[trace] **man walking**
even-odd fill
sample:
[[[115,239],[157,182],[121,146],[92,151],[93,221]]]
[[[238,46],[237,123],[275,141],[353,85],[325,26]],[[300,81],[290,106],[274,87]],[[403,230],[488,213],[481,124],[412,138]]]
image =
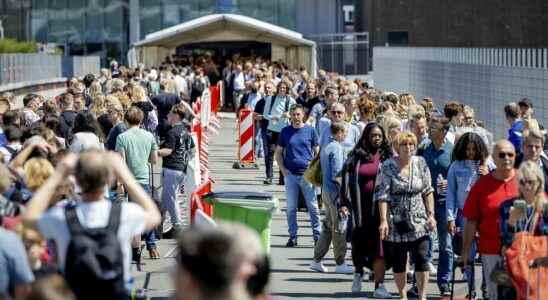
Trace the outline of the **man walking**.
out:
[[[320,156],[320,160],[322,172],[322,202],[324,205],[326,213],[324,220],[320,237],[314,248],[314,259],[310,266],[311,269],[318,272],[328,272],[327,268],[320,262],[327,253],[333,241],[333,250],[335,257],[336,267],[335,272],[340,273],[349,274],[353,273],[353,269],[346,264],[345,257],[347,249],[346,242],[346,227],[343,219],[348,217],[348,210],[338,211],[340,184],[338,178],[339,174],[342,169],[344,161],[344,150],[342,144],[346,135],[346,127],[344,122],[332,123],[330,127],[331,135],[329,143],[321,150]],[[344,229],[341,231],[341,222]]]
[[[132,174],[148,195],[152,194],[150,183],[150,173],[149,164],[154,165],[157,160],[157,146],[154,136],[149,132],[139,127],[143,119],[143,112],[137,107],[133,106],[126,112],[125,119],[130,128],[118,136],[115,149],[121,154]],[[156,241],[155,232],[152,230],[146,234],[146,246],[152,259],[159,259],[160,255],[156,247]],[[134,254],[137,258],[136,261],[139,262],[140,254],[140,242],[134,242],[133,248]],[[133,202],[134,199],[129,195],[129,201]]]
[[[545,152],[543,151],[545,142],[545,138],[543,134],[540,130],[536,129],[529,129],[524,136],[523,146],[522,153],[516,160],[516,168],[518,168],[521,163],[525,161],[531,161],[537,164],[541,170],[544,176],[545,180],[544,186],[544,190],[548,195],[548,158]]]
[[[294,247],[298,245],[297,236],[298,229],[297,218],[297,207],[300,190],[303,194],[310,217],[314,241],[318,241],[320,234],[320,225],[318,204],[315,200],[315,194],[313,185],[305,180],[303,175],[311,160],[318,151],[318,138],[314,129],[310,126],[304,123],[304,110],[302,106],[298,104],[294,104],[290,109],[291,125],[282,129],[278,142],[275,154],[276,161],[281,171],[285,178],[285,186],[287,203],[286,215],[288,224],[289,238],[286,247]]]
[[[466,220],[463,237],[463,252],[461,259],[465,263],[465,267],[468,267],[468,262],[464,261],[469,256],[476,233],[479,232],[479,253],[481,254],[484,276],[488,279],[496,265],[502,262],[502,258],[500,254],[501,245],[499,224],[500,206],[504,201],[518,196],[518,182],[514,166],[514,162],[516,155],[513,144],[506,140],[500,140],[495,145],[493,152],[493,157],[496,167],[494,171],[486,175],[479,178],[470,191],[464,205],[463,214]],[[498,299],[497,294],[497,284],[490,280],[486,280],[486,284],[490,299]]]
[[[183,184],[187,170],[188,164],[193,154],[195,146],[186,123],[187,115],[186,110],[183,104],[177,104],[171,110],[168,115],[168,121],[172,128],[167,133],[165,141],[158,153],[162,158],[162,193],[161,197],[163,206],[169,213],[175,233],[179,232],[182,228],[182,218],[179,205],[177,199],[177,194],[179,193],[181,184]]]
[[[452,238],[447,229],[447,211],[446,207],[447,183],[446,179],[451,161],[451,156],[454,145],[445,139],[450,126],[447,118],[440,114],[433,114],[431,118],[429,126],[429,134],[430,142],[423,147],[418,149],[418,155],[423,156],[430,171],[432,182],[432,186],[437,187],[434,192],[435,205],[434,209],[439,243],[439,261],[437,273],[437,281],[441,296],[442,297],[449,293],[450,289],[451,276],[453,263]],[[430,261],[430,267],[432,273],[435,269]],[[430,259],[432,259],[432,254],[430,250]]]

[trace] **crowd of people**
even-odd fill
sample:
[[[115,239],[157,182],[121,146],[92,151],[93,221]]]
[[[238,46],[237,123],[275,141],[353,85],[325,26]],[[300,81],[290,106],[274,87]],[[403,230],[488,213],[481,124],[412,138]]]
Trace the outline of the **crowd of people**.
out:
[[[177,268],[174,277],[176,299],[265,299],[270,263],[260,248],[256,234],[239,225],[222,225],[217,228],[184,230],[178,197],[186,182],[196,148],[189,129],[195,116],[192,105],[216,78],[225,82],[225,108],[237,112],[244,108],[254,111],[257,156],[265,159],[265,185],[275,184],[274,162],[279,170],[278,183],[286,188],[288,247],[299,246],[297,210],[305,206],[309,213],[314,247],[309,268],[320,273],[329,271],[322,261],[333,244],[336,273],[353,274],[352,293],[361,292],[364,279],[374,282],[373,298],[392,298],[384,282],[386,271],[392,269],[399,298],[417,297],[425,300],[431,274],[435,277],[441,297],[449,294],[455,265],[459,265],[474,297],[476,292],[471,264],[480,256],[483,273],[482,299],[498,299],[499,286],[489,276],[505,264],[504,256],[518,232],[530,231],[537,235],[548,235],[548,207],[545,196],[548,189],[548,156],[544,153],[546,133],[534,117],[533,102],[526,98],[503,107],[509,126],[507,138],[498,141],[474,115],[474,109],[456,100],[438,106],[430,97],[418,101],[411,95],[380,91],[359,80],[352,80],[321,70],[312,76],[306,69],[292,70],[282,62],[272,62],[259,57],[231,57],[220,71],[211,55],[192,57],[168,57],[160,67],[128,69],[114,62],[99,74],[70,80],[66,92],[50,100],[33,93],[24,97],[22,109],[15,106],[13,95],[1,95],[0,174],[0,297],[19,299],[129,299],[132,293],[131,262],[140,265],[143,246],[151,259],[161,259],[156,243],[159,238],[178,237]],[[161,195],[151,185],[153,167],[161,160]],[[167,234],[158,228],[167,217],[173,227]],[[305,174],[313,171],[322,178],[313,183]],[[352,267],[346,263],[348,241],[351,245]],[[436,247],[439,254],[436,268],[433,261]]]
[[[243,91],[233,89],[233,107],[248,108],[255,112],[257,157],[264,156],[266,176],[264,184],[272,184],[274,180],[273,160],[280,170],[278,183],[285,186],[287,204],[286,213],[289,237],[286,247],[298,246],[297,210],[301,207],[308,209],[314,244],[310,269],[319,272],[328,272],[322,261],[332,243],[337,273],[354,274],[351,292],[361,292],[366,268],[372,271],[370,277],[374,284],[373,298],[391,298],[384,283],[385,271],[392,269],[400,299],[411,297],[425,298],[430,275],[436,276],[437,287],[442,298],[450,293],[454,266],[460,260],[464,280],[469,282],[471,296],[476,297],[476,289],[469,263],[480,256],[484,278],[481,290],[483,299],[497,299],[497,285],[489,278],[494,269],[502,263],[506,250],[517,232],[531,229],[521,221],[532,218],[538,228],[534,234],[545,234],[545,223],[548,219],[545,202],[547,168],[546,133],[534,116],[533,102],[528,97],[502,107],[509,127],[506,139],[496,140],[481,120],[476,120],[473,108],[458,101],[449,101],[438,107],[430,97],[417,101],[413,95],[379,91],[358,80],[347,80],[341,76],[320,71],[314,79],[304,70],[264,79],[265,73],[249,64],[242,68],[238,65],[236,74],[242,71]],[[347,241],[351,243],[353,268],[346,264]],[[315,183],[306,176],[306,172],[321,174],[321,181]],[[512,206],[525,198],[527,214]],[[434,246],[439,252],[437,267],[433,263]],[[405,290],[407,280],[412,283],[411,289]],[[321,222],[320,207],[326,212]],[[227,79],[227,87],[233,87],[234,83]]]

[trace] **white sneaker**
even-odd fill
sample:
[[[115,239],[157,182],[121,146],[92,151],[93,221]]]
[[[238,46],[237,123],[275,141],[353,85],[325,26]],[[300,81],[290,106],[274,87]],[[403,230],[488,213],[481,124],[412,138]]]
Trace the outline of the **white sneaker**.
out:
[[[364,276],[358,273],[354,273],[354,276],[352,284],[352,293],[357,293],[361,292],[362,288],[362,284],[363,278]]]
[[[340,265],[337,265],[335,269],[335,273],[346,274],[350,274],[354,273],[354,269],[346,264],[346,262],[345,262]]]
[[[376,288],[373,294],[373,298],[388,299],[392,298],[392,297],[391,293],[388,292],[384,286],[384,284],[380,284],[377,289]]]
[[[328,270],[321,262],[317,262],[313,261],[310,265],[310,269],[311,269],[317,272],[323,273],[328,272]]]
[[[435,275],[433,276],[437,275],[437,269],[430,261],[428,264],[430,275]]]

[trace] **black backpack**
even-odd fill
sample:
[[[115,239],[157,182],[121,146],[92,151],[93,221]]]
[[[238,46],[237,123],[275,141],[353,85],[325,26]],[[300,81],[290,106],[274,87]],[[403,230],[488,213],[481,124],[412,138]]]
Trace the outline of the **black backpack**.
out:
[[[71,235],[71,239],[67,250],[65,268],[65,278],[79,300],[96,299],[129,299],[129,294],[125,287],[122,249],[117,237],[120,220],[121,208],[121,203],[113,202],[107,227],[101,228],[84,228],[77,217],[75,206],[67,206],[65,213],[68,227]]]

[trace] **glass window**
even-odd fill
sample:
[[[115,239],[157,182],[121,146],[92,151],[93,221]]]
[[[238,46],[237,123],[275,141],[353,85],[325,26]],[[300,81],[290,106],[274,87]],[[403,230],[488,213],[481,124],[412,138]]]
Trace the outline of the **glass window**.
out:
[[[295,29],[296,17],[295,0],[278,0],[278,21],[277,25],[290,29]]]
[[[144,38],[147,34],[158,31],[162,28],[161,1],[159,0],[140,0],[140,22],[141,38]]]
[[[175,0],[163,0],[162,11],[163,17],[162,28],[165,28],[177,25],[180,23],[180,19],[179,2],[181,1]]]
[[[100,43],[104,41],[105,34],[104,33],[104,0],[88,0],[88,5],[86,13],[86,25],[85,23],[86,31],[86,37],[85,39],[87,43]]]
[[[48,15],[49,23],[48,42],[54,42],[64,44],[67,40],[68,35],[69,33],[66,26],[68,0],[50,0],[49,3]]]
[[[31,27],[31,39],[41,42],[46,42],[48,34],[48,11],[47,0],[32,0],[31,21],[30,23]]]
[[[113,1],[106,1],[104,11],[104,31],[105,35],[104,40],[107,41],[126,41],[125,37],[127,34],[128,27],[123,27],[126,20],[124,12],[125,9],[128,9],[127,5],[128,4],[121,0],[117,0]]]
[[[86,5],[85,0],[71,0],[68,4],[68,9],[66,25],[67,29],[68,35],[67,37],[70,43],[80,44],[85,41],[85,13]]]
[[[238,0],[238,5],[239,13],[246,16],[257,18],[258,16],[259,5],[259,1],[255,0]]]
[[[271,23],[272,24],[278,24],[277,18],[278,12],[277,8],[276,1],[261,1],[263,2],[259,2],[258,15],[253,17],[255,17],[260,20]]]

